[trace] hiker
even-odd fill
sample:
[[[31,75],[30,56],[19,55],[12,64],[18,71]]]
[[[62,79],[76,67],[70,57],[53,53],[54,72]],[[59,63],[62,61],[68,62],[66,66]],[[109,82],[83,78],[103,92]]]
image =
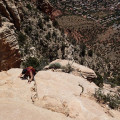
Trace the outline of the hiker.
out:
[[[21,74],[18,76],[23,79],[28,79],[28,83],[32,83],[30,82],[34,80],[34,77],[36,73],[35,69],[31,66],[28,67],[24,69],[23,70]],[[28,78],[29,76],[29,80]]]

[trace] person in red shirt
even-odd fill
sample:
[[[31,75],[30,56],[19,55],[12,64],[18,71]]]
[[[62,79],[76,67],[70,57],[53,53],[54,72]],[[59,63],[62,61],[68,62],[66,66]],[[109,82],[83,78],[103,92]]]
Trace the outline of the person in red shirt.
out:
[[[28,67],[24,69],[23,70],[21,74],[18,76],[23,79],[28,79],[28,83],[32,83],[30,82],[34,80],[34,77],[36,73],[35,69],[31,66]],[[29,80],[28,78],[29,76]]]

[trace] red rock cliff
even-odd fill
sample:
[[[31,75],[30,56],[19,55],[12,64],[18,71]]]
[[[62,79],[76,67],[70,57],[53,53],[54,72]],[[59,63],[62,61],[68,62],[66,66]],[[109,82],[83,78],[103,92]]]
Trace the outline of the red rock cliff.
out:
[[[11,68],[20,67],[20,60],[21,62],[20,58],[19,49],[16,39],[14,31],[14,27],[12,23],[11,23],[5,22],[7,23],[4,23],[2,27],[0,29],[0,71],[3,70],[7,70]]]

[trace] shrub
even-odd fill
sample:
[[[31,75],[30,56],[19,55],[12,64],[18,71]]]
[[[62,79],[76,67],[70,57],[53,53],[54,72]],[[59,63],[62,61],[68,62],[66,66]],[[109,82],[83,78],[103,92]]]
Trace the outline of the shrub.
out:
[[[30,10],[32,10],[32,8],[30,4],[27,4],[26,7]]]
[[[48,22],[49,21],[49,17],[50,16],[46,15],[44,16],[44,20]]]
[[[120,86],[120,76],[119,75],[115,77],[108,80],[108,81],[113,87],[117,85]]]
[[[56,27],[60,26],[59,25],[57,21],[55,19],[53,22],[53,26]]]
[[[25,67],[32,66],[36,69],[39,67],[39,62],[37,58],[33,57],[29,57],[28,60],[27,58],[25,62],[23,62],[23,66]]]
[[[84,58],[85,54],[86,46],[84,43],[81,43],[80,47],[81,49],[80,56],[83,56]]]
[[[74,45],[76,44],[76,40],[74,38],[70,38],[70,42]]]
[[[57,36],[56,32],[53,31],[52,37],[54,38],[58,37]]]
[[[49,62],[47,58],[41,58],[39,62],[39,67],[36,69],[41,70],[47,65],[48,65]]]
[[[95,96],[95,98],[99,101],[97,102],[101,102],[104,98],[105,101],[105,96],[102,90],[100,88],[97,90],[96,88],[94,96]]]
[[[96,73],[97,77],[97,79],[96,77],[93,81],[97,86],[102,87],[103,86],[103,82],[104,80],[102,76],[98,73]]]
[[[48,26],[46,27],[51,28],[51,25],[49,24],[46,25]]]
[[[36,31],[34,35],[36,40],[38,40],[39,36],[38,32]]]
[[[91,50],[88,51],[88,56],[92,57],[93,53],[93,51]]]
[[[39,19],[38,24],[39,28],[42,29],[43,29],[43,26],[42,19]]]
[[[109,94],[105,95],[103,91],[101,90],[103,89],[98,88],[100,89],[96,89],[95,92],[95,94],[94,95],[98,102],[101,102],[108,105],[110,108],[115,109],[119,109],[120,107],[120,96],[118,95],[113,95]]]
[[[49,67],[50,69],[54,68],[52,69],[60,69],[61,67],[60,63],[52,63],[54,64],[50,64]]]
[[[112,99],[109,103],[109,107],[113,109],[118,109],[120,106],[120,101],[119,103],[117,98],[112,98]],[[115,97],[114,95],[113,97]],[[120,99],[120,98],[119,97],[119,99]]]
[[[48,33],[45,37],[48,41],[51,37],[51,33],[49,31]]]
[[[29,26],[27,25],[24,31],[25,31],[25,33],[29,35],[30,34],[32,30],[32,26]]]
[[[24,44],[27,39],[26,35],[24,35],[21,31],[18,35],[18,42],[20,46],[24,45]]]
[[[28,54],[28,45],[26,44],[24,48],[24,53],[27,54]]]
[[[116,86],[116,84],[112,83],[110,83],[111,87],[111,88],[115,88]]]
[[[63,72],[69,73],[73,71],[73,70],[72,66],[68,63],[67,65],[62,67]]]

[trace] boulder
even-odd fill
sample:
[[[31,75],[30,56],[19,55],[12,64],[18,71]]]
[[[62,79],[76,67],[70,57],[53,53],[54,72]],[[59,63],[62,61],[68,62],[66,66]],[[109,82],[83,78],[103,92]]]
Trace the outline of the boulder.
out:
[[[89,68],[82,65],[76,63],[72,61],[66,60],[56,59],[58,60],[56,60],[52,62],[47,66],[46,65],[45,69],[49,69],[49,65],[51,64],[58,63],[63,67],[67,67],[65,66],[69,64],[73,69],[72,73],[75,75],[81,76],[86,79],[92,79],[97,78],[97,76],[93,70]]]

